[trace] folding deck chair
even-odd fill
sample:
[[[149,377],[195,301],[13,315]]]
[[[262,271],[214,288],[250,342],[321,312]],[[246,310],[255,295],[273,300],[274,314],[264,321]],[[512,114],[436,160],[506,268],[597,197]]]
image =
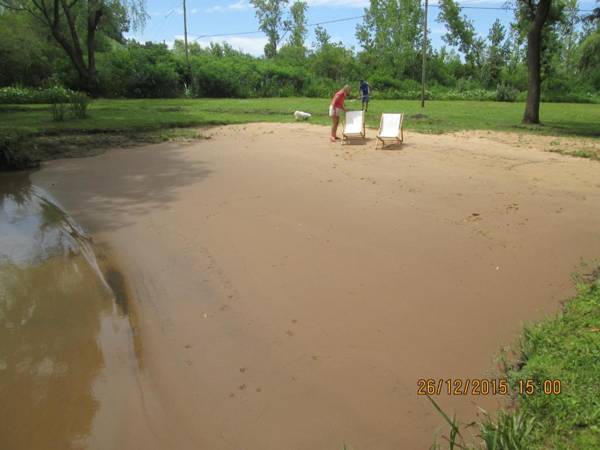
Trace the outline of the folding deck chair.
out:
[[[346,143],[352,139],[365,139],[365,128],[364,111],[346,111],[345,116],[344,125],[342,135],[343,133],[343,137],[342,144]]]
[[[403,131],[402,127],[403,117],[403,113],[395,114],[384,113],[381,117],[380,128],[377,137],[376,149],[379,148],[379,144],[381,143],[381,148],[385,147],[387,141],[392,141],[391,144],[402,144],[403,140]]]

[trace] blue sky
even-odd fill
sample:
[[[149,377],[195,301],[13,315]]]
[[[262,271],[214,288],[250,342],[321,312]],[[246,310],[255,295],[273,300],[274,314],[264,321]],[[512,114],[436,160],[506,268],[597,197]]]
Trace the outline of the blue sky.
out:
[[[227,34],[258,30],[258,25],[253,9],[247,0],[187,0],[188,20],[188,33],[191,40],[195,39],[202,45],[206,45],[211,41],[226,41],[234,47],[255,55],[261,55],[266,39],[261,33],[238,36]],[[175,39],[182,39],[183,31],[182,0],[147,0],[147,11],[150,16],[144,29],[128,35],[138,40],[172,43]],[[312,23],[362,15],[368,0],[307,0],[309,5],[307,22]],[[485,36],[494,20],[498,17],[507,27],[513,16],[512,11],[492,10],[474,10],[464,9],[463,11],[474,23],[478,33]],[[347,46],[358,46],[355,36],[355,28],[359,20],[324,25],[336,41],[341,41]],[[438,0],[431,0],[432,6],[429,12],[429,27],[433,44],[437,49],[443,44],[441,37],[445,31],[442,24],[437,23],[438,8],[434,7]],[[461,5],[502,7],[506,3],[502,0],[458,0]],[[580,9],[592,9],[596,3],[592,0],[584,0],[580,2]],[[309,28],[308,44],[314,40],[313,28]],[[201,37],[215,34],[226,34],[222,37]]]

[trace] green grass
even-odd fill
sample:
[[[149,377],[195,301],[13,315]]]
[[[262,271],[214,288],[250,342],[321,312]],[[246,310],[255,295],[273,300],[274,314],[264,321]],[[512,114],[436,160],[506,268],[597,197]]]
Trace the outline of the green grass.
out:
[[[538,390],[536,394],[518,397],[519,409],[536,418],[535,436],[538,448],[589,450],[600,448],[600,280],[598,271],[594,273],[595,282],[579,285],[578,295],[566,303],[562,312],[553,318],[529,327],[524,332],[522,346],[522,367],[509,373],[512,380],[533,380]],[[540,391],[544,380],[561,380],[561,393],[557,395],[546,395]]]
[[[151,100],[97,100],[90,106],[88,119],[53,122],[48,105],[0,106],[0,131],[17,131],[25,133],[40,133],[74,131],[95,132],[106,130],[136,130],[218,124],[243,123],[260,121],[289,122],[293,120],[292,114],[296,109],[313,113],[311,123],[328,124],[330,120],[327,116],[329,99],[299,98],[266,98],[262,99],[173,99]],[[427,133],[439,133],[463,130],[484,130],[515,131],[548,134],[600,137],[600,104],[543,104],[541,110],[542,126],[522,126],[520,122],[524,108],[522,103],[479,102],[475,101],[429,101],[422,110],[418,101],[386,100],[373,100],[367,118],[368,127],[377,127],[381,112],[406,112],[405,128]],[[351,109],[360,107],[359,101],[351,101],[346,104]],[[425,117],[414,116],[422,113]]]
[[[519,363],[507,371],[509,382],[516,395],[510,409],[506,411],[499,410],[494,419],[485,412],[483,420],[476,424],[477,437],[466,438],[461,431],[467,428],[454,417],[450,418],[430,396],[429,399],[450,428],[440,444],[435,441],[432,449],[538,450],[600,450],[600,266],[579,282],[577,295],[565,303],[561,312],[555,316],[525,328],[522,336]],[[560,392],[544,391],[544,380],[560,380]],[[531,379],[533,390],[527,395],[519,389],[520,381],[524,387]]]

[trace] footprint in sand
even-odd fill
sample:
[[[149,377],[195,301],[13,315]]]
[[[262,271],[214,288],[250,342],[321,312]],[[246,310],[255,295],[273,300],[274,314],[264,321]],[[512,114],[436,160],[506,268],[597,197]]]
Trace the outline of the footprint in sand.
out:
[[[482,220],[481,214],[475,212],[468,216],[466,220],[470,222],[477,222]]]

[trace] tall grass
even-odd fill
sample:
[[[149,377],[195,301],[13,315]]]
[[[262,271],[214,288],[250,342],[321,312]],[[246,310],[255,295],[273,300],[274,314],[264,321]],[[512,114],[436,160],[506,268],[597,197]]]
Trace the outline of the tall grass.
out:
[[[498,412],[495,420],[485,411],[481,409],[484,419],[478,423],[479,434],[467,440],[461,430],[461,426],[465,429],[473,424],[461,425],[454,415],[451,419],[432,398],[427,395],[434,408],[438,411],[450,428],[448,435],[443,435],[444,447],[435,438],[430,450],[441,450],[446,448],[450,450],[529,450],[531,445],[533,432],[535,425],[535,418],[527,415],[521,411],[510,412],[501,410]]]

